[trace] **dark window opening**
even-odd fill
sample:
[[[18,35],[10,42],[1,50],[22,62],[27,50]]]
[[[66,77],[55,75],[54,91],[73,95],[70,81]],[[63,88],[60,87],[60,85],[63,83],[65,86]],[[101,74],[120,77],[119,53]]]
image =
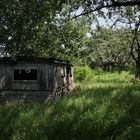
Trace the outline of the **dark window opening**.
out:
[[[71,69],[71,67],[66,67],[66,74],[72,76]]]
[[[15,69],[14,72],[14,80],[37,80],[37,69]]]

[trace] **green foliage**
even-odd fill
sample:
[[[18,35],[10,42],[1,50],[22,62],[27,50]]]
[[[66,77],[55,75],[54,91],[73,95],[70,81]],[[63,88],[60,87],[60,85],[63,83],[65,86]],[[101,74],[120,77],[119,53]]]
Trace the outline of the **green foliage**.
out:
[[[77,10],[80,6],[83,8],[83,12],[78,14],[79,15],[75,14],[75,17],[87,16],[88,14],[88,16],[92,14],[92,18],[93,17],[97,15],[96,13],[98,12],[98,15],[104,17],[112,18],[115,14],[120,14],[118,15],[124,17],[125,15],[134,16],[137,11],[138,13],[139,9],[139,5],[140,3],[138,1],[134,0],[129,0],[131,1],[125,0],[88,0],[82,1],[74,0],[70,0],[72,8],[70,9],[75,10],[73,9]],[[106,8],[106,12],[105,12],[101,9]]]
[[[78,57],[78,49],[82,46],[88,29],[86,26],[85,20],[70,20],[68,11],[67,10],[68,6],[66,5],[67,1],[59,0],[60,1],[53,0],[49,1],[43,0],[39,1],[29,0],[11,0],[7,1],[1,1],[0,4],[0,52],[4,55],[8,54],[13,57],[20,56],[30,56],[47,57],[51,57],[65,59],[72,59]]]
[[[98,23],[98,17],[107,17],[108,13],[110,15],[114,15],[119,13],[123,13],[122,17],[126,17],[126,15],[133,17],[135,16],[137,18],[138,7],[136,6],[132,8],[131,7],[123,8],[120,7],[123,1],[118,0],[120,6],[117,8],[109,9],[118,5],[114,5],[114,1],[110,0],[106,1],[98,0],[93,1],[91,0],[80,1],[76,0],[66,1],[68,0],[50,0],[52,1],[40,0],[36,1],[32,0],[10,0],[6,1],[2,0],[0,3],[0,53],[5,55],[9,54],[14,57],[18,55],[25,56],[31,56],[50,57],[54,57],[73,60],[79,57],[79,51],[86,48],[85,42],[87,41],[85,34],[90,32],[89,24],[93,23],[92,19]],[[80,12],[81,8],[81,14],[85,13],[89,14],[92,13],[92,16],[86,17],[88,18],[82,16],[77,19],[72,17]],[[106,12],[99,10],[106,6]],[[93,14],[92,10],[98,12],[98,16],[96,12]],[[133,5],[134,3],[128,2],[128,4]],[[115,43],[115,40],[111,41]],[[82,54],[85,55],[85,53]]]
[[[74,67],[74,75],[75,81],[81,81],[79,82],[86,80],[88,80],[90,77],[92,73],[92,71],[89,67],[85,66],[76,66],[78,67]]]
[[[109,64],[112,63],[115,65],[119,65],[124,64],[127,62],[129,62],[130,56],[130,49],[129,40],[131,37],[129,30],[123,29],[119,30],[115,30],[102,28],[98,31],[91,33],[93,34],[92,37],[91,44],[89,41],[89,48],[86,50],[88,54],[88,58],[90,58],[90,61],[95,63],[99,65],[105,64]],[[91,46],[92,44],[92,48]]]
[[[47,50],[43,49],[42,55],[49,57],[59,58],[60,59],[74,61],[72,60],[78,59],[79,51],[84,45],[85,44],[84,41],[86,38],[86,33],[88,32],[88,28],[84,20],[79,20],[75,21],[60,19],[60,16],[58,21],[58,19],[53,22],[52,25],[51,29],[48,29],[47,26],[44,27],[45,33],[43,33],[41,37],[41,41],[37,41],[35,45],[38,46],[38,42],[40,47],[42,44],[42,47],[47,48],[45,49]]]
[[[95,70],[91,71],[96,75],[101,75],[99,74],[103,73],[103,70],[99,67],[97,67],[93,69]]]
[[[30,48],[30,46],[36,38],[37,37],[43,23],[44,22],[45,22],[44,16],[48,16],[48,18],[50,18],[49,14],[51,14],[53,8],[51,9],[49,7],[50,3],[46,3],[44,0],[40,1],[28,0],[22,1],[24,0],[18,1],[20,0],[10,0],[6,1],[1,1],[0,4],[1,18],[0,34],[1,32],[0,39],[0,45],[4,45],[6,53],[8,53],[13,56],[18,55],[24,55],[25,53],[29,55],[30,54],[35,52],[34,48]]]

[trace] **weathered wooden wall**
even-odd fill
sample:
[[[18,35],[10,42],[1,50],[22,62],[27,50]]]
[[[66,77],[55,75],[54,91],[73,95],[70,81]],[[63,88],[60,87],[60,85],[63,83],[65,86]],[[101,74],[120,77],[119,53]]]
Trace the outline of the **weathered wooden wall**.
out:
[[[0,67],[0,89],[8,89],[15,90],[13,89],[20,90],[52,90],[53,88],[53,81],[54,77],[53,65],[49,64],[43,64],[45,63],[38,64],[40,63],[33,63],[22,62],[15,64],[11,64],[13,65],[6,63],[8,64],[1,64]],[[14,80],[14,70],[17,69],[37,69],[37,80]]]
[[[57,66],[54,66],[54,88],[55,90],[60,89],[65,86],[67,86],[66,90],[68,91],[72,90],[73,76],[73,70],[71,66],[63,65],[59,66],[55,65]],[[69,74],[68,72],[67,74],[67,68],[70,68],[71,69]]]
[[[60,89],[71,83],[67,82],[70,80],[70,75],[67,74],[67,67],[68,65],[56,63],[46,63],[40,62],[42,63],[23,61],[18,61],[15,63],[7,63],[9,62],[4,63],[0,63],[0,97],[19,98],[23,99],[27,97],[31,99],[32,98],[39,98],[37,97],[44,99],[49,96],[51,95],[55,96],[57,91]],[[35,80],[15,80],[14,77],[14,70],[19,70],[26,69],[28,70],[33,69],[37,70],[37,79]],[[68,91],[70,86],[68,87],[67,88]]]
[[[10,87],[9,82],[10,80],[11,82],[11,71],[12,71],[11,67],[7,64],[1,64],[0,67],[0,89],[8,89]]]

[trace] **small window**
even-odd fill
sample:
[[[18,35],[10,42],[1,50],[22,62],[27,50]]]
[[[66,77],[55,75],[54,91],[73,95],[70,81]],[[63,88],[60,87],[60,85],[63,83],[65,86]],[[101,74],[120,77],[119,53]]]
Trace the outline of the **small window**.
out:
[[[37,69],[15,69],[14,72],[14,80],[37,80]]]

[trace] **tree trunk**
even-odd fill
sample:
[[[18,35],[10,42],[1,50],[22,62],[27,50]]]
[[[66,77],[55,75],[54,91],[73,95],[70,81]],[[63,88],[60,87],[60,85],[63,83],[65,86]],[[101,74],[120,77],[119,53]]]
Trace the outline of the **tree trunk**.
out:
[[[111,63],[111,72],[115,71],[114,70],[114,63]]]
[[[136,71],[135,78],[136,78],[140,80],[140,62],[139,60],[136,64]]]

